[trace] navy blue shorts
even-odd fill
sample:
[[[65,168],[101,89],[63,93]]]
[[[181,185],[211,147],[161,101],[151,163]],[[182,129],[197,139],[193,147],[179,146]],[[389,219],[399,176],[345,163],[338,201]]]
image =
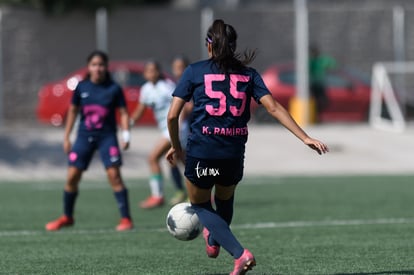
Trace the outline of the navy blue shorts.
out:
[[[94,135],[82,134],[78,134],[78,135],[74,144],[71,151],[68,156],[69,165],[74,166],[82,170],[87,170],[95,151],[98,150],[100,154],[101,159],[106,169],[107,168],[117,166],[117,167],[122,165],[122,160],[117,138],[116,134],[110,134]]]
[[[185,171],[185,175],[190,182],[200,188],[205,189],[210,189],[216,184],[225,186],[229,186],[238,184],[241,180],[243,176],[244,166],[244,157],[233,159],[203,159],[187,156],[186,158]]]

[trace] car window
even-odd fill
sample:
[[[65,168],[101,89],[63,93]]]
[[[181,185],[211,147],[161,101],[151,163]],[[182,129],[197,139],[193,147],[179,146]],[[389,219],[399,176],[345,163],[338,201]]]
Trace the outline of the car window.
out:
[[[348,88],[352,86],[352,83],[347,79],[339,75],[329,74],[327,74],[325,79],[326,83],[326,86],[330,87],[341,88],[347,89]]]
[[[352,84],[350,80],[337,74],[327,74],[326,77],[326,84],[328,87],[343,88],[348,88],[352,86]],[[293,71],[287,70],[285,71],[280,71],[279,74],[279,81],[284,84],[287,85],[296,85],[296,73]]]
[[[352,78],[357,80],[358,81],[359,81],[365,85],[370,86],[371,84],[371,76],[370,74],[356,69],[351,69],[347,68],[343,71],[347,74]]]
[[[125,70],[119,70],[111,72],[112,78],[119,84],[124,87],[127,87],[142,86],[146,81],[141,73],[134,72]]]
[[[296,75],[294,71],[280,71],[279,74],[279,81],[284,84],[289,85],[295,85],[296,83]]]
[[[128,85],[131,86],[142,86],[146,81],[142,73],[132,72],[130,72],[129,77]]]

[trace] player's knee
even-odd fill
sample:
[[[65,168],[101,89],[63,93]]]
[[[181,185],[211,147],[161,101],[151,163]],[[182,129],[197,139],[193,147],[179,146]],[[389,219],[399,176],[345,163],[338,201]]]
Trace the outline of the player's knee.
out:
[[[109,180],[112,182],[116,182],[121,180],[121,177],[119,171],[115,170],[117,169],[110,168],[107,173],[108,175]]]
[[[66,181],[65,189],[66,191],[71,192],[76,192],[78,190],[79,180],[76,180],[72,178],[69,178],[67,182]]]
[[[236,185],[228,186],[217,185],[215,186],[216,188],[215,197],[223,201],[231,200],[234,196]]]
[[[150,165],[154,165],[158,163],[159,157],[154,154],[150,154],[147,159],[147,160]]]
[[[70,168],[68,174],[68,176],[67,181],[65,186],[65,190],[68,191],[72,192],[77,191],[78,185],[80,181],[82,175],[82,171],[78,169],[74,168]]]
[[[123,187],[123,183],[121,175],[119,171],[119,169],[111,168],[107,169],[108,179],[110,183],[113,188],[121,188]]]

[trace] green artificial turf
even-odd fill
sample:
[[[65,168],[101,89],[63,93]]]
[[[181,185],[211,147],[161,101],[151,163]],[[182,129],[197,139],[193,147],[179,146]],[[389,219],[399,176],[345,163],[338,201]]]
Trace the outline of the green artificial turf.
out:
[[[246,178],[240,186],[236,195],[235,216],[233,222],[233,231],[242,243],[253,252],[257,260],[257,265],[251,274],[414,274],[414,176],[371,176],[335,177],[318,177]],[[187,242],[178,241],[169,235],[165,228],[165,218],[169,206],[153,210],[140,210],[136,204],[148,195],[147,180],[128,180],[133,219],[137,228],[133,232],[118,233],[114,230],[119,218],[112,192],[105,182],[83,182],[76,208],[76,226],[56,232],[45,232],[43,228],[46,222],[61,215],[62,184],[57,182],[36,182],[0,183],[0,274],[227,274],[232,270],[233,260],[223,249],[218,259],[210,259],[206,257],[202,238]],[[167,187],[167,194],[171,197],[172,189]]]

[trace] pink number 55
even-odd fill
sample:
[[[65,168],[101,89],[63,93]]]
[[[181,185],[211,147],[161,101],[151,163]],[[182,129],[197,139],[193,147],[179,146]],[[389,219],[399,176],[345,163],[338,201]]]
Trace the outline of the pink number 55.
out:
[[[210,115],[215,116],[222,116],[226,112],[227,106],[227,99],[225,94],[221,91],[213,90],[212,86],[212,82],[225,80],[225,74],[208,74],[204,76],[205,86],[205,92],[208,97],[212,99],[219,99],[219,107],[217,108],[210,104],[206,104],[206,110]],[[242,91],[237,91],[237,84],[240,82],[248,82],[250,78],[249,76],[233,74],[230,74],[230,93],[233,98],[238,99],[242,101],[240,108],[237,108],[237,106],[230,105],[229,109],[233,116],[241,116],[245,110],[247,97],[246,93]]]

